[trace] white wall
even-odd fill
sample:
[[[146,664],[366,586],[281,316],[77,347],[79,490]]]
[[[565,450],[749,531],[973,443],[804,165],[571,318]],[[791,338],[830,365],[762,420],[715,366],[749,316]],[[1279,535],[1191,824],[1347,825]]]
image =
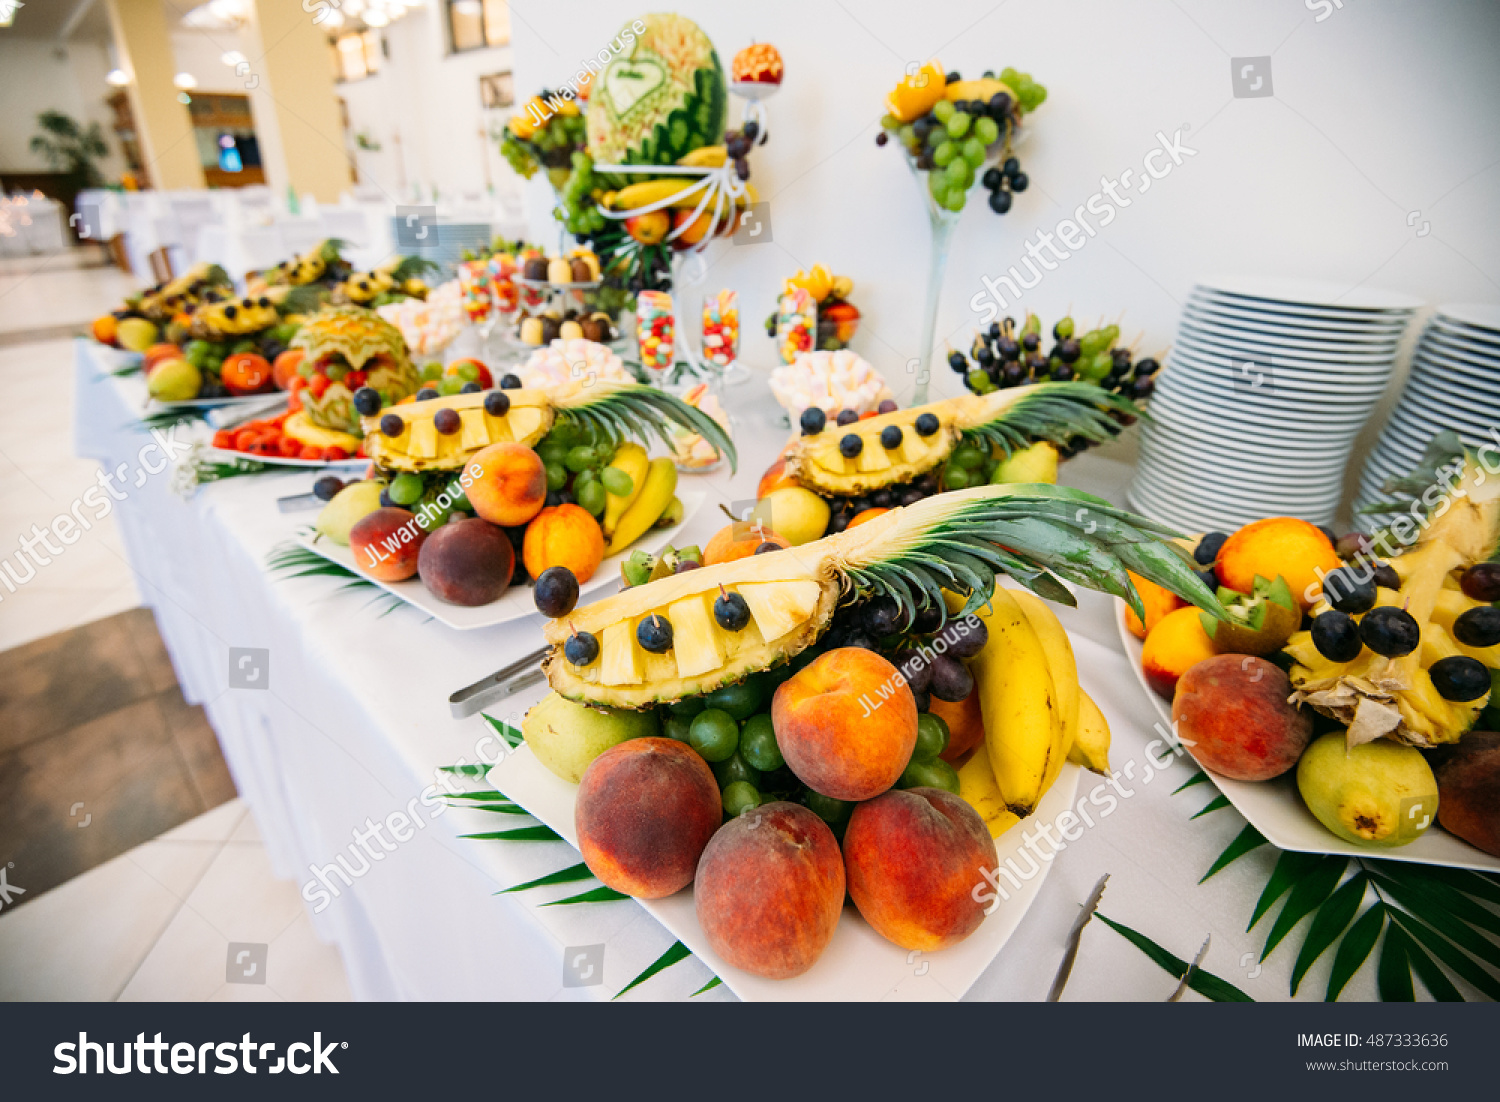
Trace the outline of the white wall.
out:
[[[232,51],[245,52],[242,40],[236,32],[219,30],[208,32],[178,29],[171,34],[176,73],[187,72],[197,79],[197,91],[236,94],[247,94],[245,77],[237,76],[234,69],[221,61],[223,54]]]
[[[947,271],[938,334],[965,346],[978,319],[968,305],[984,276],[1019,262],[1026,238],[1055,224],[1099,189],[1101,177],[1139,166],[1161,130],[1197,150],[1021,300],[1049,323],[1070,308],[1082,322],[1118,318],[1127,339],[1141,332],[1140,350],[1158,352],[1172,339],[1180,303],[1196,277],[1222,271],[1294,274],[1401,289],[1431,301],[1500,300],[1500,4],[1349,0],[1322,23],[1302,0],[1138,0],[1012,0],[1008,3],[862,0],[858,5],[784,0],[737,5],[681,0],[671,7],[701,23],[725,62],[752,39],[773,42],[786,59],[786,84],[769,103],[771,141],[752,156],[753,182],[771,204],[774,243],[759,248],[715,244],[708,288],[735,287],[745,311],[748,361],[770,367],[775,355],[759,326],[785,276],[819,261],[853,278],[865,323],[855,345],[895,382],[917,349],[929,236],[919,195],[894,148],[874,145],[884,97],[908,63],[935,55],[967,76],[1010,65],[1031,72],[1050,92],[1019,155],[1033,183],[1007,216],[996,217],[972,194]],[[649,5],[598,0],[561,4],[518,0],[514,22],[518,95],[560,79]],[[1236,99],[1231,96],[1230,57],[1272,55],[1274,98]],[[540,240],[548,240],[547,189],[531,189],[530,221]],[[1432,226],[1420,239],[1406,217],[1416,209]],[[934,385],[957,393],[957,377],[942,370]]]
[[[519,185],[484,130],[493,120],[481,108],[479,77],[512,68],[512,48],[497,48],[446,54],[446,31],[436,1],[412,13],[383,30],[390,56],[379,75],[336,86],[348,105],[352,132],[365,132],[382,146],[381,151],[354,151],[362,182],[379,186],[395,198],[407,199],[417,187],[425,199],[436,186],[441,196],[484,189],[487,183],[519,194]],[[503,122],[509,111],[488,113]]]
[[[18,38],[0,32],[0,167],[0,171],[50,172],[48,162],[29,151],[30,138],[37,132],[36,115],[46,109],[60,110],[85,123],[98,121],[111,151],[100,167],[107,179],[117,180],[124,166],[112,128],[113,114],[104,101],[111,90],[103,78],[112,66],[104,44],[76,42],[61,48],[55,41]]]

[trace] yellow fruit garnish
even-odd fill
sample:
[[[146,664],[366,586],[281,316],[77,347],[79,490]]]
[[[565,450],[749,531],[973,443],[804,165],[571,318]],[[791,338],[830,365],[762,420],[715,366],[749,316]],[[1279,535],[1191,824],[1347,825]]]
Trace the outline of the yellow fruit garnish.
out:
[[[946,84],[945,73],[937,61],[933,60],[901,80],[887,98],[887,108],[892,115],[904,122],[910,122],[928,113],[937,102],[943,98]]]

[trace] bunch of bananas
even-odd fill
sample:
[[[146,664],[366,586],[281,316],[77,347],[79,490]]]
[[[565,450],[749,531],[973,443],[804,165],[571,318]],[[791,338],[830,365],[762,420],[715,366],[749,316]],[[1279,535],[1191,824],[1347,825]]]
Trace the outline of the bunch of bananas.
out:
[[[1048,604],[1028,591],[996,588],[989,608],[976,613],[988,629],[988,643],[968,665],[977,685],[986,739],[959,771],[960,795],[977,810],[995,838],[1033,812],[1060,773],[1065,759],[1102,775],[1109,775],[1110,728],[1100,709],[1079,686],[1076,663],[1068,636]]]
[[[607,468],[623,472],[630,479],[631,489],[625,496],[607,492],[605,510],[600,523],[607,541],[606,555],[614,554],[630,545],[647,531],[674,514],[680,520],[683,505],[676,497],[677,470],[671,457],[649,459],[643,446],[627,441],[619,447]]]

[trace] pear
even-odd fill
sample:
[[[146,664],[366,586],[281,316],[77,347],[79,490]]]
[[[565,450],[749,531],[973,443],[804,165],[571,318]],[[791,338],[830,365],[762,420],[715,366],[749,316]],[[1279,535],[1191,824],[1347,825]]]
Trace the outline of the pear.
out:
[[[315,523],[315,529],[319,536],[325,537],[338,544],[348,546],[351,530],[358,521],[381,507],[380,497],[383,488],[380,482],[367,480],[348,484],[327,503],[320,512]]]
[[[1355,845],[1392,848],[1415,841],[1437,819],[1439,796],[1437,779],[1423,755],[1417,749],[1384,738],[1347,748],[1345,731],[1333,731],[1318,738],[1302,756],[1297,769],[1298,787],[1308,808],[1329,831]]]
[[[1056,484],[1058,471],[1058,454],[1056,448],[1048,441],[1041,441],[1025,449],[1015,452],[998,464],[991,478],[991,484],[1016,483],[1035,483]]]
[[[152,398],[164,402],[188,401],[197,397],[201,388],[202,376],[198,368],[184,358],[175,357],[161,361],[156,365],[147,378],[147,389]]]
[[[118,324],[116,332],[116,340],[120,347],[133,352],[144,352],[157,341],[159,331],[156,325],[147,319],[131,317],[121,320]]]
[[[540,762],[563,780],[577,784],[592,761],[605,751],[622,742],[640,737],[656,737],[661,734],[659,718],[654,710],[634,711],[579,704],[551,692],[528,712],[522,722],[522,731],[526,742]]]

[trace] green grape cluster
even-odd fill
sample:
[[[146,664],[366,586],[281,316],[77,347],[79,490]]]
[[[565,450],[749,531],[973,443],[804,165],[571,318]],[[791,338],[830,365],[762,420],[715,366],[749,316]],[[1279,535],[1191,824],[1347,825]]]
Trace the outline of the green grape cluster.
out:
[[[539,162],[533,154],[530,144],[519,139],[507,128],[500,141],[500,151],[512,169],[525,179],[531,179],[539,166]]]
[[[561,419],[535,448],[544,465],[548,488],[547,505],[576,503],[597,518],[603,515],[606,503],[606,491],[624,491],[627,495],[633,487],[617,485],[621,477],[628,483],[630,478],[621,471],[608,469],[618,449],[619,441],[597,430]]]
[[[1032,79],[1031,74],[1017,71],[1013,68],[1007,67],[1001,71],[999,79],[1014,91],[1018,102],[1018,106],[1023,113],[1033,111],[1045,101],[1047,94],[1046,88]]]
[[[554,211],[555,215],[576,238],[604,230],[607,220],[598,209],[595,194],[602,187],[602,183],[594,172],[592,158],[580,149],[571,154],[571,171],[560,190],[560,204]]]

